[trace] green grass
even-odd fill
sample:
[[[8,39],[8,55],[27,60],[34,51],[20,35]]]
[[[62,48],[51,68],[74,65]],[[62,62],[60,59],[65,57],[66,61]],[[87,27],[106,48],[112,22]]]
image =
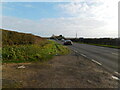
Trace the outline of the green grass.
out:
[[[2,55],[3,63],[6,62],[4,63],[12,62],[16,63],[27,62],[44,61],[51,59],[53,56],[58,55],[64,55],[69,53],[69,49],[68,48],[53,41],[48,41],[46,44],[46,41],[44,45],[42,42],[42,45],[18,45],[8,46],[4,46],[2,49]]]
[[[77,42],[77,43],[86,44],[98,46],[106,47],[113,48],[120,49],[120,46],[107,45],[100,44],[96,44],[88,43]]]
[[[0,46],[0,65],[2,62],[2,48]]]
[[[120,46],[117,46],[107,45],[95,44],[90,44],[93,45],[106,47],[115,48],[119,49],[120,47]]]

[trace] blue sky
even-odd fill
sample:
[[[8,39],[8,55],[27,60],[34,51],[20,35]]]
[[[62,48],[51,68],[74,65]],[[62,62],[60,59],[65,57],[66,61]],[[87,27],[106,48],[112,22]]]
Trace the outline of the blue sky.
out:
[[[8,16],[16,17],[20,18],[24,18],[28,19],[37,20],[43,18],[58,18],[62,16],[65,17],[64,15],[61,15],[60,11],[57,7],[56,9],[56,6],[61,3],[53,2],[55,3],[49,2],[40,2],[42,3],[34,2],[10,2],[8,3],[3,3],[3,15]]]
[[[53,34],[58,35],[62,34],[63,35],[66,37],[75,37],[77,31],[78,37],[118,37],[118,21],[117,23],[118,17],[118,0],[99,0],[101,1],[95,0],[81,0],[78,2],[6,2],[2,3],[2,26],[0,26],[2,28],[13,30],[21,32],[30,33],[41,36],[45,37],[50,36]]]

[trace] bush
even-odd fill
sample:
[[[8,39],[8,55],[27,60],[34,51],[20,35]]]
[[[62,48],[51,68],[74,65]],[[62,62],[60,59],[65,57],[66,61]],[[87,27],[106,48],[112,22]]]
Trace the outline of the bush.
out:
[[[69,50],[65,47],[52,41],[47,41],[50,42],[44,45],[45,46],[35,45],[17,45],[9,46],[5,46],[2,48],[2,52],[3,62],[25,62],[29,61],[27,62],[32,61],[44,61],[49,59],[53,57],[54,55],[59,54],[65,54],[69,52]],[[56,46],[57,44],[57,48]]]

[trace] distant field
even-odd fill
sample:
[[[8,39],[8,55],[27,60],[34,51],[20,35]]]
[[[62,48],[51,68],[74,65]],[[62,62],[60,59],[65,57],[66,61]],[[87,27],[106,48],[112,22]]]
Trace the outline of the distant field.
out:
[[[86,43],[77,42],[77,43],[86,44],[98,46],[106,47],[113,48],[120,49],[120,46],[107,45],[99,44]]]
[[[120,48],[120,38],[82,38],[74,39],[76,38],[72,38],[70,39],[74,42],[80,43],[93,45],[106,47],[115,48]]]
[[[69,53],[69,49],[66,47],[57,43],[56,42],[41,38],[41,37],[30,34],[27,34],[21,33],[5,30],[3,30],[2,39],[3,44],[1,45],[3,46],[2,49],[2,58],[3,63],[13,62],[17,63],[26,62],[43,61],[49,60],[51,58],[56,55],[63,55]]]
[[[100,46],[107,47],[120,49],[120,46],[118,46],[108,45],[96,44],[89,44],[92,45]]]

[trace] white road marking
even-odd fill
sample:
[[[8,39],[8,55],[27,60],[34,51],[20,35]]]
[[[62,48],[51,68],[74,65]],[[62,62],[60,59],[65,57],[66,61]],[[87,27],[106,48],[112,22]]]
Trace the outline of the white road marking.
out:
[[[75,49],[74,52],[77,52]]]
[[[118,55],[118,53],[111,53],[114,55]]]
[[[116,80],[120,80],[118,77],[114,76],[111,77]]]
[[[86,55],[82,54],[81,53],[82,56],[87,57]]]
[[[78,51],[74,50],[73,50],[76,54]]]
[[[92,61],[99,65],[103,65],[97,61],[93,59],[92,60]]]
[[[115,71],[114,73],[118,75],[120,75],[120,73],[119,73]]]

